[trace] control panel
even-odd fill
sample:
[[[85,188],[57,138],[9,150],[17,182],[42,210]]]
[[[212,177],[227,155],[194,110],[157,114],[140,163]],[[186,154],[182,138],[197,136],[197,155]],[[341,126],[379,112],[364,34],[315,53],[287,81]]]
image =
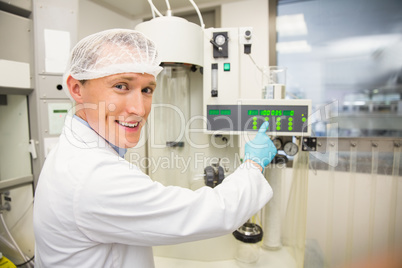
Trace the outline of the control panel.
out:
[[[311,136],[311,130],[308,117],[311,111],[311,100],[256,100],[257,104],[247,104],[241,103],[235,105],[231,104],[225,105],[219,104],[207,105],[207,124],[206,131],[216,133],[250,132],[257,131],[265,121],[269,121],[269,130],[270,134],[278,136]]]
[[[204,30],[204,56],[203,79],[203,115],[207,121],[204,125],[204,132],[208,134],[240,134],[244,132],[256,132],[265,121],[269,121],[269,135],[280,136],[311,136],[311,129],[309,119],[311,112],[311,100],[285,100],[285,87],[277,85],[280,90],[275,90],[273,95],[274,99],[261,99],[262,95],[261,85],[255,83],[255,77],[254,72],[258,72],[254,65],[251,71],[246,67],[253,63],[250,57],[253,40],[253,27],[242,27],[240,28],[209,28]]]

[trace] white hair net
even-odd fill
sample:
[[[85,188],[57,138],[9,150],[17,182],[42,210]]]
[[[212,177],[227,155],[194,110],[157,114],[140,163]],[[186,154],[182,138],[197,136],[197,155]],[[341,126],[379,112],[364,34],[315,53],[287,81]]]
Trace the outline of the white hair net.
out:
[[[160,61],[155,44],[143,34],[135,30],[123,29],[112,29],[93,34],[80,40],[73,49],[70,56],[66,71],[63,77],[64,87],[68,96],[72,99],[66,85],[66,81],[69,75],[78,80],[86,80],[99,78],[115,74],[124,73],[148,73],[156,77],[163,68],[159,66]]]

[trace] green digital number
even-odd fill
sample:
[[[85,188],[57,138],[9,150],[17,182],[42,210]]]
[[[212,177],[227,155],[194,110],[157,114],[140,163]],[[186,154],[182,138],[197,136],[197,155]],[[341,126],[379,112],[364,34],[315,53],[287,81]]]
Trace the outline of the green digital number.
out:
[[[276,116],[282,116],[282,111],[280,110],[272,110],[271,113],[271,115]]]
[[[292,110],[285,110],[284,112],[283,110],[283,115],[286,116],[293,116],[294,115],[294,111]]]

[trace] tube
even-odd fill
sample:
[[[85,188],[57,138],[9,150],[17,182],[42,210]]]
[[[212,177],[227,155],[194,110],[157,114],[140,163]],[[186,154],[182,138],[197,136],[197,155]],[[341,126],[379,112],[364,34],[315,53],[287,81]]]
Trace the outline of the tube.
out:
[[[192,4],[196,11],[200,21],[200,24],[203,30],[205,27],[205,26],[202,16],[198,7],[193,0],[189,0],[191,4]]]
[[[170,5],[169,0],[167,0],[165,1],[167,6],[167,10],[171,10],[171,9]]]
[[[292,181],[288,199],[284,223],[282,229],[282,242],[290,254],[295,260],[297,267],[303,267],[304,263],[304,259],[306,242],[306,229],[307,207],[308,184],[309,170],[309,152],[299,151],[293,161]],[[301,146],[301,139],[298,139],[298,145]]]
[[[391,189],[390,210],[389,215],[390,215],[388,232],[388,244],[389,250],[391,253],[394,249],[395,245],[395,233],[397,209],[397,198],[398,180],[400,175],[399,173],[401,154],[401,147],[399,144],[395,144],[394,147],[393,169],[392,174],[392,185]]]
[[[369,228],[369,242],[368,246],[369,254],[371,255],[373,254],[374,242],[374,235],[375,213],[376,195],[377,189],[377,185],[378,163],[378,153],[379,149],[377,143],[372,143],[372,162],[371,183],[370,203]]]
[[[283,173],[284,169],[282,165],[272,164],[266,167],[265,175],[269,182],[274,193],[272,199],[268,203],[263,209],[263,228],[264,234],[263,243],[263,247],[270,250],[276,250],[282,248],[281,237],[281,223],[282,225],[281,216],[282,187]]]
[[[357,163],[356,158],[357,160],[357,149],[356,142],[351,142],[350,153],[350,170],[349,193],[349,202],[347,227],[346,256],[346,261],[351,261],[353,254],[352,255],[353,249],[353,229],[354,227],[355,197],[356,171]]]
[[[326,253],[327,259],[325,267],[329,267],[332,265],[333,245],[333,229],[334,207],[334,192],[335,170],[335,166],[337,154],[337,147],[335,143],[331,143],[329,149],[329,161],[328,196],[327,224],[326,249]]]
[[[218,95],[218,64],[214,63],[213,63],[211,67],[212,68],[211,73],[211,97],[217,97]]]
[[[0,212],[0,220],[3,226],[6,233],[11,241],[12,246],[16,249],[22,258],[25,262],[29,261],[29,260],[21,250],[11,234],[5,222],[4,217],[2,212]],[[29,263],[28,262],[28,266],[31,267]],[[7,244],[9,244],[8,242]]]
[[[150,5],[152,10],[156,12],[158,15],[158,16],[163,17],[163,16],[158,10],[153,3],[152,0],[148,0],[148,2]]]

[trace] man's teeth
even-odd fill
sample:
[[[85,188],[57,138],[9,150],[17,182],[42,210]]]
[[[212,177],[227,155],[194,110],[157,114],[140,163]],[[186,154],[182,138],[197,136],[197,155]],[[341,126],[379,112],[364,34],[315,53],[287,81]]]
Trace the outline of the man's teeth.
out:
[[[133,128],[137,126],[138,126],[138,124],[139,122],[134,123],[130,123],[126,122],[117,121],[118,123],[119,124],[123,126]]]

